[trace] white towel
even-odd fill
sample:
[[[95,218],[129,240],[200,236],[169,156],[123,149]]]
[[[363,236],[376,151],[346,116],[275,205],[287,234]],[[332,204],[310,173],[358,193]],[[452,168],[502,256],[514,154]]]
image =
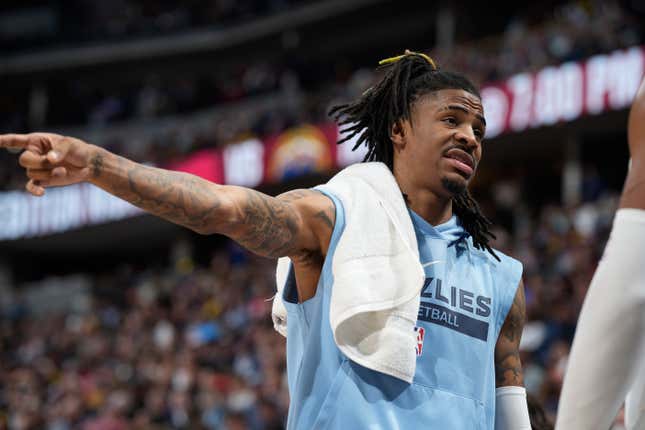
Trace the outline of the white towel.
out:
[[[287,311],[282,299],[284,287],[286,283],[291,263],[289,257],[283,257],[278,259],[276,270],[276,280],[277,292],[273,299],[272,308],[272,318],[275,330],[283,336],[287,338]]]
[[[337,346],[350,359],[363,366],[411,383],[416,369],[416,337],[415,328],[420,300],[420,293],[425,277],[424,271],[420,263],[416,237],[409,213],[395,178],[383,163],[358,163],[343,170],[320,188],[338,197],[342,203],[345,211],[345,229],[338,242],[332,261],[334,281],[330,306],[330,321]],[[280,259],[276,272],[278,292],[273,305],[273,319],[276,330],[286,336],[286,310],[282,301],[282,292],[289,267],[289,259]]]

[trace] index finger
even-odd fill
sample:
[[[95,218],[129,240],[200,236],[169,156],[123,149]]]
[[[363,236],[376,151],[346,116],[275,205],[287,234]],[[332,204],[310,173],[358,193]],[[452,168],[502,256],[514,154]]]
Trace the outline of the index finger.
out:
[[[25,134],[4,134],[0,136],[0,148],[25,149],[29,143],[29,136]]]

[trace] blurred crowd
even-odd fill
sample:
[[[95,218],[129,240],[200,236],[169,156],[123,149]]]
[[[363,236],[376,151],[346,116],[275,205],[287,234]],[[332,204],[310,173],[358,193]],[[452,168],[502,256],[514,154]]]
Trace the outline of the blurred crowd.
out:
[[[118,137],[102,138],[99,132],[95,142],[128,157],[160,165],[203,147],[222,147],[250,134],[261,137],[281,131],[296,124],[330,121],[325,114],[333,104],[355,98],[381,77],[380,72],[354,64],[346,59],[337,59],[338,63],[322,68],[313,68],[303,64],[265,61],[250,63],[201,75],[179,73],[167,78],[152,73],[139,83],[121,84],[117,81],[85,82],[81,79],[55,82],[48,86],[31,88],[26,95],[23,89],[9,87],[0,97],[0,132],[19,132],[48,129],[68,130],[73,126],[96,132],[126,123],[145,124],[170,118],[180,118],[182,126],[163,132],[150,133],[136,139],[146,141],[141,145],[132,145],[133,136],[124,133]],[[642,44],[645,36],[638,20],[613,1],[570,2],[556,9],[549,19],[539,24],[529,24],[531,17],[518,17],[510,23],[503,34],[451,47],[446,53],[437,47],[431,54],[436,57],[442,67],[464,73],[479,84],[504,78],[518,72],[535,71],[546,66],[572,60],[580,60],[594,54]],[[9,167],[0,172],[0,189],[22,188],[23,176],[16,167],[12,157],[1,154],[0,165]],[[192,126],[195,117],[201,117],[212,107],[218,108],[203,127]],[[263,98],[283,100],[281,104],[259,106]]]
[[[271,261],[248,256],[239,252],[217,251],[209,267],[196,267],[188,254],[180,257],[170,269],[122,267],[113,274],[94,275],[91,282],[92,292],[85,305],[72,310],[34,314],[19,299],[4,310],[0,334],[0,427],[13,430],[42,429],[50,430],[201,429],[282,429],[289,400],[286,386],[285,340],[274,332],[270,316],[271,298],[274,293]]]
[[[556,8],[550,17],[540,24],[530,24],[531,17],[518,17],[510,22],[502,35],[476,41],[458,46],[448,52],[435,51],[435,55],[442,61],[443,65],[452,70],[463,71],[475,81],[480,83],[500,80],[520,72],[535,72],[549,65],[555,65],[569,61],[579,61],[596,54],[643,44],[645,34],[636,16],[630,14],[616,1],[593,1],[575,1]]]
[[[207,27],[211,28],[219,28],[286,11],[297,5],[315,2],[316,0],[195,0],[188,1],[166,0],[120,0],[98,3],[88,0],[76,0],[77,6],[84,12],[78,15],[80,25],[74,31],[73,40],[83,39],[130,38],[140,36],[164,34]]]
[[[180,73],[163,79],[153,73],[137,83],[125,84],[77,80],[56,82],[42,90],[43,94],[32,96],[21,91],[13,94],[10,88],[3,96],[12,107],[5,112],[21,113],[38,110],[25,105],[31,103],[44,104],[42,118],[31,118],[42,127],[85,124],[95,126],[131,119],[140,119],[185,113],[259,94],[278,90],[287,78],[296,82],[311,81],[312,68],[307,65],[294,63],[286,65],[286,59],[282,62],[252,61],[234,68],[205,71],[201,73]],[[645,35],[639,21],[614,1],[592,1],[588,2],[573,2],[557,8],[545,21],[538,24],[531,23],[532,17],[519,16],[510,22],[502,34],[431,51],[442,67],[464,73],[478,84],[503,79],[517,73],[538,70],[546,66],[574,60],[580,60],[595,54],[633,46],[643,43]],[[338,64],[328,67],[314,79],[319,93],[328,93],[331,87],[344,87],[359,79],[364,81],[372,69],[364,70],[346,58],[336,60]],[[31,126],[17,118],[5,119],[0,127],[5,128],[9,125],[19,128]],[[219,4],[256,3],[252,2],[207,2]],[[273,0],[288,6],[289,0]],[[108,9],[113,10],[113,2],[109,2]],[[348,67],[353,70],[337,72]]]
[[[75,45],[91,42],[102,42],[128,40],[135,38],[174,34],[203,28],[214,29],[224,28],[240,23],[286,11],[292,7],[317,1],[313,0],[194,0],[187,1],[167,0],[114,0],[107,2],[97,2],[89,0],[55,0],[46,2],[33,1],[29,3],[16,2],[14,14],[9,16],[14,22],[25,25],[22,29],[6,29],[0,33],[0,44],[7,50],[22,50],[33,47],[35,41],[41,47],[63,45]],[[41,24],[40,29],[30,23],[25,24],[23,17],[28,17]],[[4,11],[10,10],[12,0],[9,0]],[[10,21],[5,25],[13,25]]]
[[[123,429],[282,429],[289,402],[286,381],[285,340],[272,329],[269,298],[274,294],[274,261],[249,255],[231,242],[227,247],[214,249],[209,265],[197,265],[189,245],[179,244],[166,268],[125,265],[108,273],[88,275],[90,288],[82,305],[56,311],[32,311],[20,294],[27,295],[28,288],[14,289],[10,301],[5,296],[0,336],[0,427],[14,430]],[[610,230],[618,196],[602,188],[583,204],[567,210],[558,205],[547,205],[536,211],[521,200],[522,190],[518,182],[508,181],[495,184],[490,192],[496,199],[481,202],[493,219],[498,221],[496,247],[523,261],[528,319],[521,344],[526,389],[545,407],[548,416],[554,417],[579,310]]]
[[[84,127],[71,130],[92,130],[96,136],[95,142],[128,157],[162,166],[166,163],[203,147],[220,147],[250,135],[262,137],[279,132],[293,125],[330,121],[326,114],[333,104],[355,98],[380,78],[380,72],[338,60],[342,63],[313,71],[305,65],[273,63],[269,61],[257,62],[198,75],[178,74],[166,78],[152,73],[144,81],[125,85],[114,82],[91,83],[80,80],[58,81],[49,86],[32,88],[30,94],[9,88],[0,101],[0,131],[11,132],[50,129],[69,131],[69,126]],[[445,52],[438,48],[431,52],[443,67],[463,72],[479,84],[507,77],[514,73],[537,70],[547,65],[585,58],[593,54],[641,44],[645,36],[637,20],[615,2],[594,1],[590,2],[573,2],[557,8],[552,18],[538,25],[527,25],[529,17],[519,17],[511,23],[503,34],[491,38],[458,45]],[[176,117],[182,125],[162,132],[143,132],[137,137],[138,145],[134,145],[131,132],[104,138],[100,132],[125,124],[148,124]],[[14,189],[23,187],[23,176],[11,156],[0,153],[0,165],[7,167],[0,171],[0,189]],[[283,101],[279,103],[260,105],[265,98]],[[208,114],[210,108],[216,107],[217,113]],[[200,116],[201,126],[194,124]],[[305,82],[316,82],[314,87]],[[203,115],[208,117],[204,126]]]

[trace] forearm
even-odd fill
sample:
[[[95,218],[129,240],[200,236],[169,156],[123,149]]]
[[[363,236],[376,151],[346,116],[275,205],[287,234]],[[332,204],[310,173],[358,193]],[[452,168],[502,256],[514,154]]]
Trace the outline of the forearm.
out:
[[[514,301],[509,311],[497,341],[495,352],[496,391],[495,430],[530,430],[531,428],[525,389],[523,387],[523,373],[519,350],[519,345],[525,320],[525,300],[523,283],[519,282]]]
[[[526,312],[525,306],[524,284],[520,281],[515,294],[514,300],[508,313],[497,340],[495,351],[496,393],[495,430],[530,430],[531,428],[525,389],[523,387],[523,373],[519,350],[519,346],[524,325]]]
[[[523,373],[519,350],[519,346],[526,317],[524,287],[522,282],[520,281],[515,294],[514,300],[504,322],[497,340],[494,356],[495,360],[496,384],[496,388],[508,386],[523,386]]]
[[[152,214],[200,233],[220,232],[225,233],[230,228],[232,213],[231,204],[224,191],[224,187],[186,173],[175,172],[143,165],[112,153],[102,148],[92,146],[90,161],[91,173],[89,182],[122,199]]]

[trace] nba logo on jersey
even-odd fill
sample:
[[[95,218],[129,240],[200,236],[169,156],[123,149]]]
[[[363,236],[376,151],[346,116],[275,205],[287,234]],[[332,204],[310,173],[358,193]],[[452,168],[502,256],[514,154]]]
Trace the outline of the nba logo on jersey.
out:
[[[422,327],[415,327],[415,329],[414,329],[417,334],[417,343],[415,347],[416,352],[417,356],[421,356],[422,354],[424,337],[425,335],[425,329]]]

